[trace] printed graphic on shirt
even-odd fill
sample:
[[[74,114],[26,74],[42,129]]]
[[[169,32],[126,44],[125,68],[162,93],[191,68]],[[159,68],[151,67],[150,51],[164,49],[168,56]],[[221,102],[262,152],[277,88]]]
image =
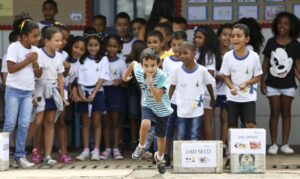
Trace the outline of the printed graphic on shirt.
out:
[[[201,106],[204,102],[202,93],[197,101],[196,99],[193,104],[192,109],[194,109],[198,107],[202,107]]]
[[[271,63],[270,71],[271,75],[275,77],[281,78],[285,78],[290,71],[292,67],[293,63],[293,59],[288,57],[288,55],[284,49],[282,48],[277,48],[276,50],[271,52],[270,65]]]

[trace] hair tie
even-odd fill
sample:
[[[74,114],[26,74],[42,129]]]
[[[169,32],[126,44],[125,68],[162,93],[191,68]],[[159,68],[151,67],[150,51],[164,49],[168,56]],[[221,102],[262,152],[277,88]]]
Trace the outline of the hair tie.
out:
[[[85,33],[84,32],[83,37],[85,40],[89,37],[90,37],[94,36],[99,38],[100,39],[101,39],[102,33],[103,32],[101,32],[94,34],[89,34]]]
[[[63,26],[63,24],[61,22],[55,21],[54,24],[55,25]]]
[[[20,31],[22,31],[26,22],[33,21],[30,19],[25,19],[25,21],[24,19],[20,25],[19,24]]]

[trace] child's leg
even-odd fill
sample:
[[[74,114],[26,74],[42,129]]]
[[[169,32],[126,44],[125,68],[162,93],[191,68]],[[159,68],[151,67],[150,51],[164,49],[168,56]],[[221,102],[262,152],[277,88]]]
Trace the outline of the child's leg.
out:
[[[280,116],[281,100],[280,96],[270,96],[269,99],[270,110],[271,114],[270,113],[269,127],[270,131],[271,139],[272,144],[276,144],[277,142],[277,132],[279,116]]]
[[[178,140],[186,140],[186,129],[187,125],[186,127],[188,121],[187,120],[189,119],[183,118],[178,117],[177,120],[177,136]]]
[[[174,110],[172,114],[169,116],[167,124],[167,129],[166,138],[167,138],[165,150],[166,154],[171,154],[172,152],[172,148],[173,144],[174,136],[175,125],[177,121],[177,106],[173,104],[171,104],[171,106],[173,109]]]
[[[228,130],[227,125],[228,127],[227,118],[227,112],[226,107],[221,107],[220,110],[220,114],[221,130],[221,139],[223,142],[223,144],[227,144],[227,140]]]
[[[95,149],[98,149],[99,150],[101,138],[101,119],[100,115],[101,116],[100,112],[93,112],[92,114],[93,124],[95,139],[94,144],[95,142]]]
[[[256,105],[255,101],[251,101],[251,102],[242,103],[240,104],[241,106],[241,118],[243,118],[245,123],[246,128],[256,128],[256,119],[255,121],[256,115]]]
[[[57,123],[56,121],[55,128],[56,128],[59,142],[60,149],[60,153],[63,155],[67,153],[67,148],[66,137],[67,139],[66,132],[65,115],[65,110],[64,110],[59,117]]]
[[[112,128],[113,126],[114,144],[113,142],[114,148],[118,148],[119,143],[120,139],[120,124],[119,113],[117,112],[111,112]]]
[[[82,135],[83,145],[85,150],[89,149],[89,134],[90,120],[88,116],[88,113],[83,113],[82,115],[81,113],[82,125]]]
[[[163,156],[164,155],[164,151],[166,143],[166,137],[157,137],[158,152],[159,156]]]
[[[54,129],[55,122],[55,118],[56,110],[52,110],[50,111],[46,111],[45,114],[44,127],[45,133],[44,131],[45,137],[44,135],[45,145],[45,156],[51,156],[52,149],[53,147],[54,137],[55,127]]]
[[[110,127],[110,118],[108,114],[106,114],[102,116],[104,116],[103,134],[104,144],[104,145],[107,150],[110,146],[110,129],[109,131]]]
[[[31,143],[31,141],[36,134],[39,129],[42,125],[44,117],[44,111],[37,113],[34,120],[30,125],[28,134],[26,142],[28,145],[30,141]]]
[[[227,102],[228,118],[228,129],[231,128],[238,128],[238,117],[239,119],[241,109],[240,108],[240,104],[236,102],[230,101]]]
[[[190,136],[191,140],[199,140],[200,138],[200,136],[201,132],[199,132],[202,127],[203,120],[203,116],[199,116],[201,117],[198,117],[187,119],[190,120],[191,124],[190,129],[191,129]]]
[[[151,122],[150,119],[143,119],[141,125],[140,130],[139,134],[140,132],[140,142],[139,142],[141,146],[144,146],[145,144],[148,132],[151,126]]]
[[[293,98],[289,96],[281,95],[281,104],[282,122],[282,143],[283,145],[288,144],[289,136],[290,132],[291,120],[291,107]]]
[[[204,131],[204,139],[207,140],[212,140],[214,135],[213,134],[213,111],[212,109],[204,108],[204,123],[203,127]]]

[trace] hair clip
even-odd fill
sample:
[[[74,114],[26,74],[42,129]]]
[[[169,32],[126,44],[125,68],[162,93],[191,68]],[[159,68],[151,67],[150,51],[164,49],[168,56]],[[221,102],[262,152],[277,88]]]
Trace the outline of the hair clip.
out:
[[[25,21],[24,19],[20,25],[19,24],[20,31],[22,31],[26,22],[33,21],[30,19],[25,19]]]
[[[62,26],[64,25],[60,22],[56,21],[55,20],[54,25],[58,25]]]

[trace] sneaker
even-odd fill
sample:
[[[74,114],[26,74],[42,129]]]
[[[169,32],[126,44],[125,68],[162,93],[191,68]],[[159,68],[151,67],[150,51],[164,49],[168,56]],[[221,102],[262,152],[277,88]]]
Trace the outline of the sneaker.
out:
[[[156,162],[157,168],[160,174],[164,174],[166,171],[166,164],[165,160],[158,160],[157,155],[158,157],[158,152],[155,152],[154,157],[154,158]]]
[[[151,159],[153,155],[151,152],[147,151],[146,151],[142,157],[142,159],[151,160]]]
[[[111,149],[109,148],[106,149],[106,150],[101,153],[100,158],[102,160],[106,160],[112,157]]]
[[[91,160],[95,161],[99,161],[100,159],[100,157],[99,152],[92,151],[91,154]]]
[[[273,155],[277,155],[278,151],[278,146],[275,144],[274,144],[270,146],[268,150],[268,154]]]
[[[45,157],[44,162],[45,165],[53,165],[57,164],[57,161],[53,159],[49,156],[47,157]]]
[[[36,164],[30,162],[24,157],[25,158],[21,158],[17,160],[15,160],[15,166],[14,164],[15,167],[28,168],[32,167]]]
[[[165,165],[167,166],[171,166],[171,159],[169,155],[167,154],[164,155],[164,160],[166,161]]]
[[[43,162],[43,158],[37,153],[33,152],[31,162],[35,164],[39,164]]]
[[[87,159],[90,158],[90,153],[88,152],[83,151],[81,154],[76,157],[76,159],[82,161]]]
[[[286,145],[281,146],[280,151],[284,154],[294,154],[294,150],[291,148],[290,148],[288,144],[284,144]]]
[[[65,154],[62,155],[61,153],[59,156],[58,162],[60,163],[69,164],[73,162],[72,158],[69,156]]]
[[[119,148],[114,148],[113,151],[113,155],[114,159],[119,160],[125,159],[124,158],[121,153]]]
[[[143,148],[138,145],[135,150],[132,154],[132,159],[139,160],[142,158],[145,152],[145,148]]]

